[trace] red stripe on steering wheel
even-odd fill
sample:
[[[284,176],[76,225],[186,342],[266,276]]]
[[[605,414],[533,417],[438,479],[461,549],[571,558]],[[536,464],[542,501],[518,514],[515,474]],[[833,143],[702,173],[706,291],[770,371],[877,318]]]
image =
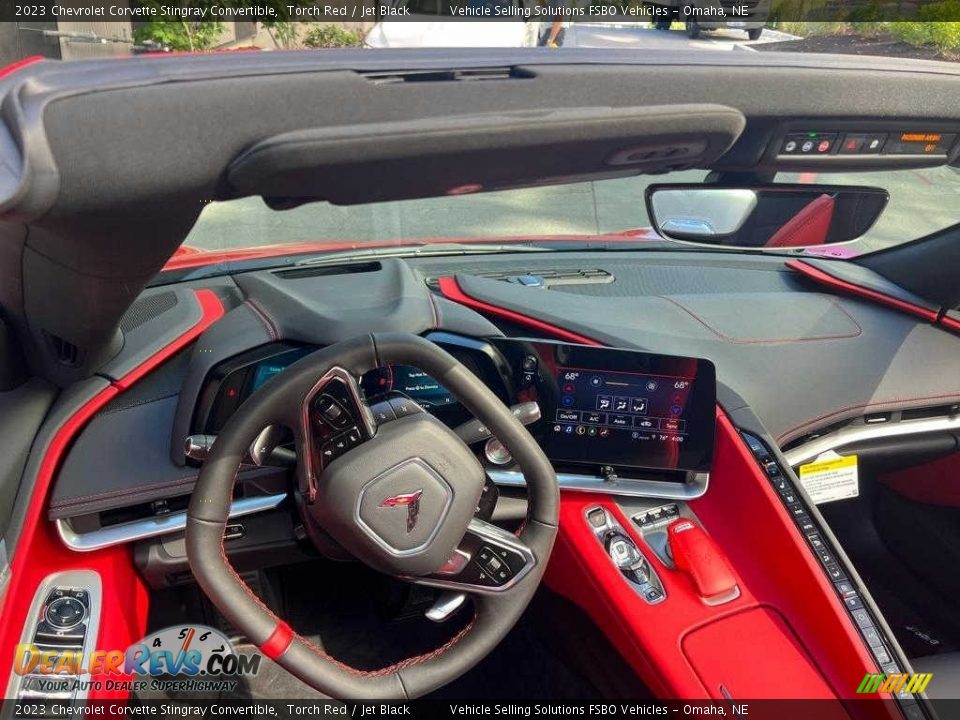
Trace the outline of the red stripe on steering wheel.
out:
[[[262,653],[272,660],[276,660],[288,649],[292,642],[294,635],[293,630],[284,622],[280,621],[271,635],[259,648]]]

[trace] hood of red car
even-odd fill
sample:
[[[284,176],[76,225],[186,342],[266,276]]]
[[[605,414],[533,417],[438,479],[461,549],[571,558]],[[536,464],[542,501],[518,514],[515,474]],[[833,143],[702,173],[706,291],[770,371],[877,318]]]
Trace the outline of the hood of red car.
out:
[[[323,253],[359,249],[397,246],[397,242],[384,241],[326,240],[255,246],[217,250],[206,250],[187,245],[181,245],[164,266],[163,271],[185,269],[227,262],[309,253]],[[592,242],[608,244],[617,242],[630,243],[666,240],[650,228],[638,228],[610,234],[593,236],[569,235],[470,238],[430,238],[418,239],[417,243],[432,244],[457,243],[467,242],[473,244],[506,244]]]

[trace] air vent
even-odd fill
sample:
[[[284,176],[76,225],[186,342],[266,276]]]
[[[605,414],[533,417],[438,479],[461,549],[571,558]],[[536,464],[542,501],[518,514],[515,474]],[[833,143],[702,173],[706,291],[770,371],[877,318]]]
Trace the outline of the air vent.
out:
[[[109,527],[147,518],[151,518],[171,512],[185,510],[189,504],[190,496],[186,495],[109,510],[101,511],[99,515],[99,527]]]
[[[57,361],[61,364],[70,367],[75,367],[79,365],[81,360],[82,354],[80,348],[74,344],[56,335],[43,331],[49,348]]]
[[[594,269],[531,269],[524,272],[502,272],[468,273],[473,276],[509,282],[526,286],[543,287],[570,285],[603,284],[614,282],[614,276],[606,270],[596,268]],[[439,285],[439,277],[431,277],[426,280],[428,286],[436,290]]]
[[[901,421],[925,419],[943,417],[954,417],[960,414],[960,404],[951,404],[932,407],[907,410],[902,411],[901,416]]]
[[[432,82],[470,82],[496,80],[528,79],[534,77],[533,73],[513,67],[494,67],[492,68],[479,68],[455,70],[429,70],[398,72],[374,72],[362,73],[363,77],[377,84],[415,83]]]
[[[363,262],[361,263],[346,263],[342,265],[313,265],[284,270],[276,271],[272,274],[284,279],[291,279],[340,275],[365,273],[381,271],[382,267],[381,262]]]

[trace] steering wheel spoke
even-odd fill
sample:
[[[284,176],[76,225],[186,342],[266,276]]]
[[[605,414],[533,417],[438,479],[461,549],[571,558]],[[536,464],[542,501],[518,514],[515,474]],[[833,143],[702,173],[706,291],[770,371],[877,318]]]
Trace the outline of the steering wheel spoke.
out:
[[[305,397],[302,408],[301,436],[305,445],[302,449],[306,485],[305,494],[311,503],[316,499],[318,479],[326,467],[341,456],[372,438],[376,431],[372,413],[364,399],[358,383],[354,376],[341,367],[335,366],[325,373]]]
[[[227,421],[204,463],[189,505],[186,532],[187,557],[200,587],[224,615],[279,665],[326,695],[342,698],[406,699],[421,696],[457,676],[488,653],[520,617],[544,571],[557,531],[559,496],[554,468],[522,424],[479,379],[439,347],[420,337],[403,334],[374,334],[347,340],[304,357],[258,389]],[[247,456],[264,463],[279,450],[277,425],[292,429],[299,455],[298,478],[303,501],[297,503],[303,522],[343,552],[384,573],[414,582],[450,588],[454,595],[474,593],[475,617],[442,646],[370,673],[345,666],[300,637],[261,602],[232,568],[222,545],[238,467]],[[509,450],[526,476],[529,496],[528,520],[520,537],[474,517],[487,479],[482,466],[464,441],[433,415],[419,411],[415,404],[381,407],[382,419],[366,405],[356,377],[385,363],[420,367],[451,391]],[[449,616],[463,599],[448,597],[432,615],[437,621]]]
[[[532,550],[515,535],[493,524],[474,518],[459,545],[446,563],[436,572],[426,576],[408,579],[421,584],[484,594],[498,594],[512,589],[532,571],[536,564],[536,557]]]

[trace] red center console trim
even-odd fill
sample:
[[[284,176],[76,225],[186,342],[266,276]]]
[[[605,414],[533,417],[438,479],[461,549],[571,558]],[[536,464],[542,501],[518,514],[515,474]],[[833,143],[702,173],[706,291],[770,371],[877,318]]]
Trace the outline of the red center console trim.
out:
[[[737,582],[723,552],[698,524],[686,518],[674,520],[667,528],[668,540],[671,554],[677,569],[688,575],[702,601],[708,604],[717,604],[738,591]]]
[[[142,637],[147,629],[148,591],[134,564],[131,547],[117,546],[88,553],[77,553],[63,545],[51,522],[44,520],[50,490],[57,471],[72,442],[90,419],[114,398],[195,339],[224,313],[224,309],[215,293],[201,289],[195,293],[202,309],[202,316],[194,325],[126,375],[94,395],[61,426],[50,442],[38,470],[22,529],[11,560],[10,577],[0,615],[0,687],[6,689],[13,663],[15,646],[19,643],[35,593],[41,582],[52,573],[75,569],[93,570],[100,575],[103,586],[100,629],[95,648],[105,650],[124,650]],[[129,695],[125,690],[90,691],[90,700],[122,699]]]
[[[715,456],[708,494],[689,503],[703,528],[725,553],[741,593],[737,599],[717,606],[705,606],[687,575],[662,564],[612,497],[601,494],[563,493],[559,535],[545,580],[550,587],[584,608],[649,688],[660,697],[723,699],[718,683],[707,687],[702,667],[711,667],[710,677],[718,677],[715,668],[730,664],[729,679],[753,699],[783,697],[853,697],[865,673],[878,671],[843,607],[799,532],[726,415],[718,409]],[[598,505],[605,507],[629,533],[658,573],[667,597],[661,604],[649,605],[639,597],[610,561],[585,519],[586,509]],[[758,647],[745,641],[740,651],[726,643],[710,646],[699,642],[695,660],[683,650],[688,638],[707,626],[735,617],[739,633],[750,634],[751,618],[757,618],[756,632],[770,635],[773,626],[786,628],[777,642]],[[763,669],[770,664],[785,669],[777,683]],[[790,684],[791,670],[805,679],[802,688]],[[747,681],[750,666],[757,668],[751,683]]]
[[[447,276],[438,279],[439,288],[444,297],[458,303],[477,310],[482,313],[496,316],[508,321],[531,328],[563,341],[594,346],[603,346],[599,341],[578,334],[536,318],[490,304],[467,295],[452,276]]]

